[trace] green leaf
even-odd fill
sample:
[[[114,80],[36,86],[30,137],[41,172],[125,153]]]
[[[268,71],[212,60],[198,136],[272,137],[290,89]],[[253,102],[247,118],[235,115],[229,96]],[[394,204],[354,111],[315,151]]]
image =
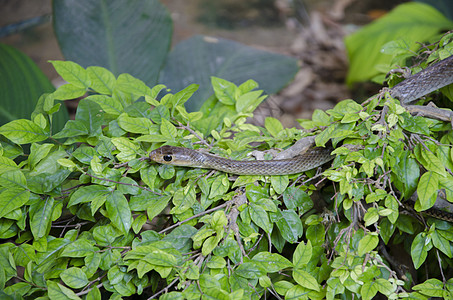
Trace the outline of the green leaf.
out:
[[[438,11],[431,6],[418,2],[412,2],[399,5],[389,13],[373,22],[355,33],[349,36],[345,40],[350,63],[347,80],[348,84],[359,81],[368,80],[379,73],[375,66],[382,65],[390,65],[392,57],[384,54],[380,51],[383,45],[387,42],[402,38],[406,46],[408,51],[419,49],[419,44],[415,42],[430,40],[442,30],[451,28],[453,23]]]
[[[278,218],[276,223],[284,239],[289,242],[292,243],[296,242],[303,233],[303,228],[301,220],[295,212],[291,210],[281,211],[281,215]]]
[[[105,113],[110,114],[115,116],[120,115],[123,111],[123,107],[120,102],[113,98],[105,95],[100,95],[94,94],[96,95],[91,95],[85,98],[87,100],[93,101],[99,105]]]
[[[415,238],[412,243],[411,248],[411,255],[414,265],[415,268],[417,269],[422,265],[426,258],[429,250],[432,248],[432,244],[430,240],[431,239],[428,239],[424,233],[419,233]]]
[[[163,165],[163,164],[158,167],[158,171],[159,175],[162,179],[172,179],[175,174],[175,170],[174,166],[170,165]]]
[[[202,254],[205,256],[209,255],[218,245],[220,238],[219,237],[209,236],[204,242],[202,248]]]
[[[392,175],[394,174],[396,176],[392,176],[394,184],[403,194],[405,198],[409,197],[415,192],[420,174],[420,168],[416,160],[410,156],[409,152],[405,151],[401,151],[397,156],[399,160],[397,164],[392,168]]]
[[[415,116],[404,114],[403,113],[404,122],[401,122],[401,127],[407,131],[419,134],[429,135],[429,126],[428,119],[419,116]]]
[[[273,225],[270,221],[269,217],[267,213],[261,206],[253,204],[252,204],[248,207],[250,208],[249,210],[250,216],[252,220],[258,227],[262,228],[265,232],[269,233],[272,229]]]
[[[108,70],[102,67],[96,66],[89,66],[86,70],[91,83],[90,87],[97,92],[103,94],[111,95],[113,91],[116,79],[114,75]]]
[[[123,106],[127,102],[134,107],[134,103],[131,102],[134,100],[151,93],[151,89],[141,80],[135,77],[134,77],[127,73],[119,74],[116,84],[116,88],[115,92],[125,93],[126,95],[131,94],[132,97],[123,102]],[[144,102],[143,104],[147,106]]]
[[[170,242],[174,248],[183,253],[192,249],[192,242],[191,237],[198,231],[195,228],[186,224],[184,224],[174,229],[172,232],[165,236],[162,240]]]
[[[73,84],[75,86],[82,88],[88,88],[91,84],[87,71],[78,64],[71,61],[49,61],[54,67],[57,72],[63,79],[69,83]]]
[[[392,285],[389,281],[383,278],[377,278],[376,281],[377,287],[380,293],[381,293],[386,296],[388,296],[394,292],[395,292],[397,286],[396,285]]]
[[[62,257],[85,257],[90,254],[95,253],[93,252],[97,250],[97,248],[93,246],[91,242],[85,239],[79,239],[65,246],[63,250],[60,255]]]
[[[444,177],[446,176],[446,172],[444,164],[441,161],[437,156],[430,151],[428,150],[423,149],[422,148],[421,153],[426,162],[427,163],[423,166],[428,170],[432,171]]]
[[[47,144],[49,143],[41,144],[33,143],[30,148],[30,154],[28,159],[31,170],[32,169],[45,157],[46,157],[54,146],[54,144]]]
[[[85,273],[79,268],[75,267],[72,267],[65,270],[60,274],[60,278],[62,279],[65,284],[72,288],[78,289],[83,287],[88,284],[88,279]]]
[[[152,122],[149,119],[145,118],[135,118],[129,117],[125,112],[118,117],[117,122],[118,120],[118,125],[124,130],[131,133],[145,134],[149,134],[152,126]]]
[[[73,291],[62,285],[53,281],[48,280],[47,282],[48,294],[50,299],[60,299],[65,300],[63,299],[80,300],[82,299],[76,295]]]
[[[378,287],[377,285],[374,281],[370,281],[364,283],[361,289],[361,294],[363,298],[364,299],[371,300],[376,295],[378,291]]]
[[[138,216],[133,220],[132,227],[132,231],[133,229],[134,233],[138,234],[141,230],[144,224],[146,223],[147,219],[146,215],[143,214]]]
[[[452,258],[452,254],[450,244],[450,242],[440,234],[439,234],[437,230],[435,230],[431,235],[432,240],[434,247],[435,247],[444,253],[447,257]]]
[[[177,130],[175,126],[172,123],[165,119],[162,119],[161,122],[160,131],[163,136],[167,138],[167,141],[175,141],[177,136]]]
[[[379,242],[379,239],[377,235],[378,234],[370,233],[366,235],[359,241],[358,250],[358,255],[362,256],[363,255],[372,251],[376,248]]]
[[[271,117],[267,117],[265,120],[265,127],[273,137],[277,137],[283,130],[283,127],[280,121],[277,119]]]
[[[171,211],[171,213],[178,214],[182,213],[191,208],[192,206],[196,201],[196,196],[195,189],[193,185],[188,185],[184,190],[180,189],[174,194],[173,199],[173,203],[175,206]]]
[[[114,191],[108,196],[105,204],[108,215],[114,226],[120,230],[125,234],[129,233],[132,223],[132,219],[131,212],[129,207],[128,202],[124,195],[118,191]]]
[[[280,175],[278,176],[271,176],[271,184],[277,194],[282,194],[286,189],[289,183],[289,179],[288,175]]]
[[[86,93],[86,88],[77,86],[72,84],[66,84],[61,86],[53,93],[51,95],[54,99],[61,100],[66,100],[75,99],[84,96]]]
[[[257,91],[247,92],[247,93],[240,96],[238,98],[235,105],[236,111],[239,113],[252,113],[258,106],[260,103],[268,97],[266,95],[262,96],[259,96],[263,93],[262,89]]]
[[[7,157],[1,156],[0,157],[0,174],[3,174],[11,171],[15,171],[19,169],[15,162],[11,159]]]
[[[189,83],[196,83],[200,85],[199,89],[190,100],[186,102],[187,111],[194,111],[199,110],[203,103],[212,93],[211,76],[222,78],[238,85],[250,79],[254,80],[264,87],[267,94],[275,93],[284,87],[295,75],[298,69],[297,62],[294,58],[286,56],[255,49],[229,40],[199,36],[195,36],[177,44],[170,53],[166,64],[161,74],[160,81],[173,90],[181,90]]]
[[[300,188],[298,187],[290,186],[288,187],[287,187],[283,193],[283,201],[288,209],[296,209],[296,208],[300,209],[301,213],[304,213],[308,211],[313,208],[313,201],[311,201],[310,196]]]
[[[32,287],[32,286],[30,283],[26,282],[19,282],[5,288],[3,291],[5,294],[3,294],[0,293],[5,300],[8,299],[14,300],[12,299],[15,299],[11,296],[11,298],[7,298],[6,294],[8,295],[14,295],[15,293],[18,294],[23,295],[29,292]]]
[[[85,300],[102,300],[101,295],[101,293],[98,287],[96,286],[94,286],[89,292],[86,297]]]
[[[36,124],[29,120],[23,119],[19,119],[10,122],[0,127],[0,133],[12,141],[17,144],[26,144],[46,140],[48,136],[44,130]]]
[[[338,125],[334,124],[328,127],[319,134],[316,136],[315,141],[316,146],[321,147],[325,146],[325,145],[331,138],[332,134]]]
[[[236,101],[236,94],[237,86],[233,83],[227,80],[220,78],[212,76],[211,77],[211,84],[213,88],[214,92],[215,95],[220,102],[226,105],[234,105]]]
[[[126,162],[130,161],[136,157],[136,151],[138,150],[138,146],[130,141],[130,140],[124,137],[120,137],[118,138],[112,138],[111,141],[120,152],[116,157],[121,161]]]
[[[51,223],[51,218],[54,206],[54,199],[50,197],[41,200],[37,203],[30,206],[30,225],[32,233],[35,239],[38,239],[42,237],[47,234]]]
[[[320,289],[319,285],[316,279],[309,273],[301,269],[295,268],[292,273],[294,280],[301,286],[312,290],[319,291]]]
[[[55,89],[50,81],[34,62],[28,56],[8,45],[0,44],[0,78],[0,99],[2,99],[0,106],[0,126],[10,121],[25,118],[29,118],[38,102],[39,97],[43,94],[53,92]],[[59,130],[68,119],[67,109],[63,106],[53,119],[53,123],[55,130]]]
[[[84,271],[88,278],[92,277],[97,271],[99,267],[101,260],[101,256],[99,252],[93,252],[86,254],[84,258],[85,266],[82,267],[83,272]]]
[[[310,240],[308,240],[306,245],[303,242],[299,243],[293,255],[293,263],[295,268],[303,268],[310,260],[312,256],[312,246]]]
[[[365,214],[363,219],[365,222],[365,226],[367,227],[375,223],[379,220],[379,211],[374,207],[370,207]]]
[[[443,298],[444,285],[441,280],[435,279],[429,279],[424,282],[420,284],[414,286],[413,289],[416,291],[418,291],[424,295],[431,297],[438,297]]]
[[[172,23],[169,13],[158,0],[138,1],[124,5],[124,1],[116,0],[101,2],[83,0],[76,3],[65,0],[58,0],[53,2],[54,29],[61,49],[65,58],[76,62],[85,67],[90,66],[101,66],[110,70],[116,75],[123,73],[128,73],[143,80],[150,85],[154,85],[157,81],[159,71],[164,63],[170,45],[172,32]],[[132,18],[136,13],[140,11],[140,17]]]
[[[100,201],[104,202],[106,198],[112,191],[107,187],[98,185],[90,185],[88,186],[84,186],[77,189],[71,196],[68,203],[68,207],[81,203],[96,202]]]
[[[225,267],[226,266],[226,262],[224,258],[217,256],[212,256],[210,260],[206,263],[206,266],[211,269],[221,269]]]
[[[88,135],[89,132],[87,127],[86,127],[82,121],[79,121],[69,120],[65,125],[63,129],[59,132],[52,136],[56,139],[71,137],[74,137],[82,135]]]
[[[146,255],[143,259],[144,260],[151,264],[159,266],[168,267],[172,267],[177,265],[177,261],[175,256],[165,252],[157,249]]]
[[[199,86],[198,84],[191,84],[186,87],[180,91],[173,95],[172,99],[171,99],[173,110],[173,112],[176,107],[180,106],[184,107],[184,103],[198,90]]]
[[[0,193],[0,218],[7,216],[11,212],[22,207],[26,203],[28,202],[30,195],[29,191],[22,188],[13,187],[11,188],[3,189]]]
[[[115,227],[111,222],[110,224],[94,228],[93,233],[93,237],[98,245],[103,246],[110,246],[114,241],[117,237],[123,235],[122,231],[121,231]],[[88,247],[86,250],[89,251]]]
[[[228,190],[230,185],[228,178],[229,177],[225,174],[215,178],[213,182],[212,180],[209,196],[210,199],[220,195],[224,195]]]
[[[293,265],[289,260],[282,256],[276,253],[272,253],[264,251],[258,253],[253,257],[253,261],[261,263],[261,266],[265,268],[268,273],[273,273],[293,266]]]
[[[439,184],[438,174],[430,171],[422,175],[419,181],[417,188],[418,201],[415,207],[416,210],[419,211],[425,210],[430,208],[434,205],[437,195],[438,188]]]
[[[251,261],[252,262],[245,262],[239,265],[240,266],[236,269],[234,273],[239,276],[242,277],[249,279],[259,279],[259,277],[264,276],[267,272],[267,270],[263,267],[259,263]]]
[[[155,201],[152,201],[147,210],[147,214],[150,221],[151,220],[163,211],[167,206],[171,198],[169,197],[171,196],[163,196],[165,197],[161,197],[155,198]]]
[[[10,171],[0,175],[0,186],[3,186],[7,188],[15,188],[26,189],[27,187],[26,178],[21,170],[13,170],[11,171]]]
[[[334,299],[334,297],[336,294],[340,294],[344,293],[344,286],[337,277],[330,277],[327,281],[328,286],[327,287],[326,298],[329,299]]]
[[[103,118],[104,114],[100,106],[95,102],[86,99],[82,99],[79,103],[77,107],[77,111],[76,113],[75,120],[81,122],[88,131],[89,134],[93,136],[99,134],[101,131],[101,126],[103,123]]]

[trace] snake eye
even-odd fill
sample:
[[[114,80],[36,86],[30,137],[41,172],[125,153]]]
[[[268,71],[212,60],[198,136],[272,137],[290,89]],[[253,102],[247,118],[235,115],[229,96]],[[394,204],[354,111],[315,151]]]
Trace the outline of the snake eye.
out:
[[[164,155],[163,157],[164,161],[169,162],[172,160],[172,156],[170,155]]]

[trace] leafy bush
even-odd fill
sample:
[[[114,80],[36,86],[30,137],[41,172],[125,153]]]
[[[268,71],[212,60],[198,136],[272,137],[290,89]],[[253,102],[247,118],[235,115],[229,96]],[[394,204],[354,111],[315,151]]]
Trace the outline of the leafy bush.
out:
[[[265,98],[251,79],[238,86],[220,78],[211,78],[215,95],[207,100],[200,111],[188,113],[183,105],[198,88],[194,84],[174,94],[168,93],[158,102],[155,97],[165,88],[162,84],[151,88],[128,74],[117,76],[100,67],[83,68],[72,62],[53,61],[55,68],[69,84],[42,96],[30,120],[18,119],[1,126],[0,186],[0,237],[6,241],[0,246],[0,284],[4,298],[101,299],[101,294],[114,300],[136,294],[161,299],[198,299],[202,297],[221,299],[258,299],[265,294],[287,299],[333,299],[340,294],[349,299],[356,295],[371,300],[378,292],[392,299],[409,295],[422,299],[429,297],[451,297],[453,282],[451,278],[453,227],[447,221],[402,214],[404,200],[417,191],[416,211],[425,211],[433,206],[439,190],[445,190],[447,200],[453,201],[452,152],[453,137],[450,124],[409,115],[398,101],[386,94],[372,98],[365,106],[346,99],[327,112],[315,111],[312,120],[300,121],[310,134],[317,133],[316,141],[321,147],[330,140],[336,148],[334,162],[322,175],[315,170],[300,174],[280,176],[232,176],[219,172],[150,163],[146,153],[163,144],[210,149],[213,153],[243,160],[254,144],[256,149],[285,148],[308,133],[304,130],[283,127],[277,119],[267,117],[264,128],[249,124],[245,121]],[[58,109],[54,104],[56,99],[70,99],[88,92],[89,96],[80,101],[75,120],[67,122],[61,131],[53,132],[52,117]],[[341,144],[361,145],[361,149],[352,152]],[[312,203],[324,203],[328,210],[315,210]],[[431,57],[442,56],[441,50],[431,52]],[[411,261],[403,254],[394,254],[396,250],[410,254]]]

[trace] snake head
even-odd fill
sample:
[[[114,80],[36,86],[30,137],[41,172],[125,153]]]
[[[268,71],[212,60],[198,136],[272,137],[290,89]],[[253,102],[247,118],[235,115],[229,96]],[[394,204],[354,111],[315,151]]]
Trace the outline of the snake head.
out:
[[[177,166],[194,166],[193,159],[190,149],[166,145],[149,152],[149,158],[154,161],[161,164],[169,164]]]

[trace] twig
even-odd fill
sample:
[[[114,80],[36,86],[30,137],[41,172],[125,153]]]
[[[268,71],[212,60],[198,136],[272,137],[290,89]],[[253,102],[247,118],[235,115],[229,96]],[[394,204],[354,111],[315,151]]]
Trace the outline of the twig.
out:
[[[168,291],[168,289],[172,287],[175,283],[179,281],[179,278],[175,278],[171,283],[161,290],[153,295],[149,298],[147,300],[153,299],[160,295],[161,294]]]
[[[150,192],[154,194],[159,196],[163,196],[163,195],[148,188],[135,184],[125,183],[117,181],[104,178],[102,178],[92,175],[87,172],[86,173],[83,173],[88,176],[99,180],[104,181],[110,182],[118,184],[131,186],[139,188]]]
[[[180,129],[183,129],[188,131],[192,134],[198,139],[206,146],[210,149],[213,147],[210,145],[201,137],[192,129],[189,126],[189,124],[185,125],[183,124],[179,121],[177,121],[180,127]]]
[[[164,229],[159,232],[159,234],[165,233],[166,232],[187,222],[194,219],[199,217],[205,215],[223,208],[229,205],[233,200],[230,200],[218,206],[203,212],[197,214],[182,221],[180,221],[171,226]]]

